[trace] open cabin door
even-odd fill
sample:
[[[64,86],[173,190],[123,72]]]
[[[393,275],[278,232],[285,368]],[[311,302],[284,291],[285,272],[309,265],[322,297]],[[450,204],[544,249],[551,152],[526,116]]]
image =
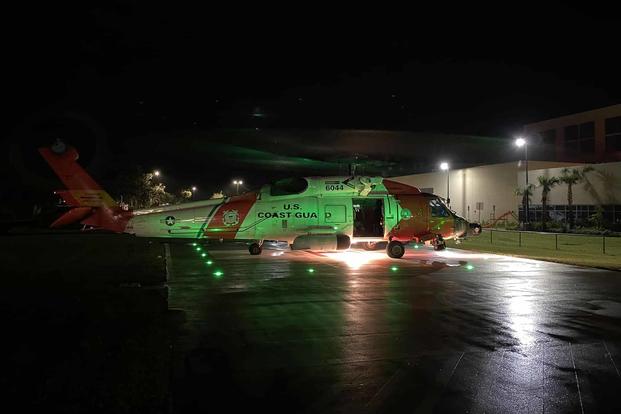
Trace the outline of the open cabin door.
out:
[[[384,199],[380,198],[353,198],[352,200],[354,225],[353,237],[384,238]]]

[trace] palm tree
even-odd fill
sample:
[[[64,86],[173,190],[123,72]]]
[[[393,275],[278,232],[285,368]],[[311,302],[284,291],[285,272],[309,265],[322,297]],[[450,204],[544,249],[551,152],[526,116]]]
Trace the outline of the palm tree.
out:
[[[519,187],[515,189],[515,195],[517,196],[521,196],[522,198],[522,203],[524,210],[524,214],[526,214],[526,207],[527,199],[530,204],[531,197],[535,188],[536,187],[532,184],[527,184],[529,185],[523,188],[519,188]],[[525,222],[529,222],[528,217],[526,217]]]
[[[539,176],[538,178],[539,186],[542,190],[542,211],[543,209],[542,216],[542,229],[544,230],[546,229],[547,213],[547,209],[548,197],[550,190],[560,182],[559,178],[555,177],[551,177]]]
[[[569,213],[569,227],[570,229],[574,227],[575,218],[574,213],[572,208],[573,204],[573,191],[572,187],[577,184],[585,180],[585,174],[594,170],[593,166],[587,166],[580,170],[575,168],[570,169],[565,167],[561,172],[561,177],[559,177],[560,182],[567,184],[567,201]]]

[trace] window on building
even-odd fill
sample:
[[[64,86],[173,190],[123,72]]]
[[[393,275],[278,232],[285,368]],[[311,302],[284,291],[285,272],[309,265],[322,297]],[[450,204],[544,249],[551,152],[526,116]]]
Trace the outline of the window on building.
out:
[[[545,146],[546,145],[554,146],[556,141],[556,130],[552,129],[541,132],[542,142]]]
[[[606,145],[606,151],[614,152],[615,151],[621,151],[621,116],[617,117],[606,119],[605,123]]]
[[[580,139],[593,138],[594,138],[595,134],[594,129],[594,122],[587,122],[589,123],[584,123],[580,125]]]
[[[578,125],[573,125],[565,127],[565,145],[566,149],[576,152],[583,153],[593,153],[595,150],[595,145],[594,122],[588,122]]]
[[[547,160],[551,160],[555,159],[556,129],[550,129],[539,133],[540,141],[540,152],[542,157]]]
[[[565,141],[574,141],[578,140],[579,136],[579,126],[577,125],[573,125],[565,127]]]

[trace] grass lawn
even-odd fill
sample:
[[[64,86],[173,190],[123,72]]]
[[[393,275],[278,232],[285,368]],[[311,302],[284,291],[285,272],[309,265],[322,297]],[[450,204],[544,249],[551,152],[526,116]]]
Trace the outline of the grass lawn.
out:
[[[510,255],[577,265],[599,267],[621,270],[621,237],[605,237],[605,255],[603,251],[603,237],[565,234],[553,234],[528,232],[506,231],[495,231],[485,230],[480,236],[468,238],[459,245],[452,241],[447,242],[447,246],[462,249]]]

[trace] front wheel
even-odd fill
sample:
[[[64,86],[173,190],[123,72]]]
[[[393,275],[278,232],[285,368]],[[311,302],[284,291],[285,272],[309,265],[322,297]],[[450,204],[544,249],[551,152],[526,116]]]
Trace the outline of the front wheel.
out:
[[[260,255],[262,252],[262,246],[257,243],[252,243],[249,247],[249,251],[251,255]]]
[[[386,249],[387,253],[388,256],[392,258],[400,258],[404,255],[405,251],[405,247],[401,242],[397,241],[393,241],[389,242]]]
[[[446,244],[442,236],[441,235],[437,235],[433,242],[434,248],[434,250],[439,251],[446,249]]]

